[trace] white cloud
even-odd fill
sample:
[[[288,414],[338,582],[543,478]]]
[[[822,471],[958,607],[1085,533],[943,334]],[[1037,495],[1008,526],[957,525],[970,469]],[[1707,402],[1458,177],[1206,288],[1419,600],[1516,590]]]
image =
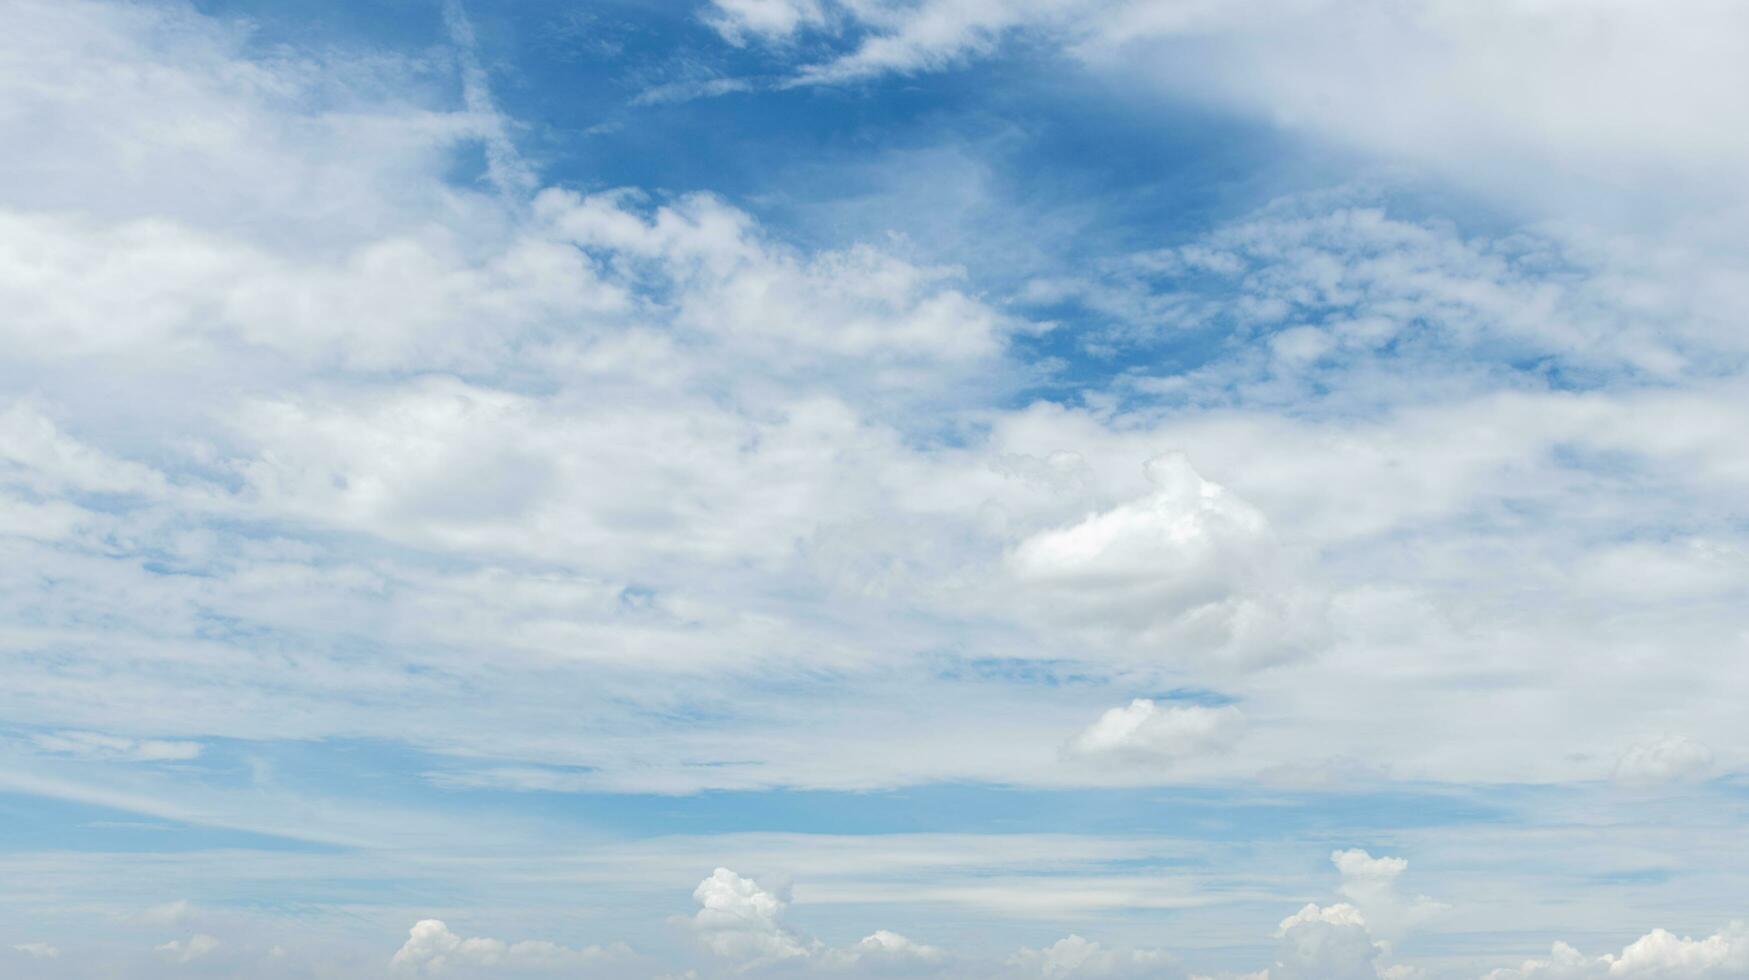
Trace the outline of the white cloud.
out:
[[[1666,735],[1634,745],[1621,755],[1614,770],[1615,779],[1626,784],[1644,786],[1655,785],[1693,778],[1704,774],[1713,765],[1713,754],[1707,746],[1689,737],[1681,735]]]
[[[686,924],[708,950],[743,970],[785,964],[807,964],[808,968],[834,973],[889,975],[917,975],[931,973],[949,963],[948,955],[938,947],[915,941],[892,930],[878,929],[852,944],[835,948],[792,932],[783,921],[789,898],[720,866],[693,891],[700,909]]]
[[[33,959],[56,959],[61,955],[61,951],[51,944],[39,942],[34,942],[13,945],[13,949]]]
[[[203,747],[199,742],[155,739],[141,739],[90,732],[65,731],[49,734],[31,735],[31,741],[40,748],[50,752],[98,760],[144,761],[177,761],[193,759],[201,754]]]
[[[1161,763],[1170,763],[1192,757],[1225,751],[1238,738],[1244,724],[1244,717],[1237,707],[1160,704],[1151,699],[1137,698],[1127,706],[1108,709],[1100,718],[1070,741],[1069,750],[1085,757]]]
[[[1160,978],[1182,975],[1171,956],[1162,951],[1146,949],[1113,949],[1072,934],[1041,949],[1024,948],[1009,958],[1006,963],[1022,976],[1043,978],[1047,980],[1073,980],[1077,978],[1116,978],[1141,977]]]
[[[1277,929],[1277,935],[1283,935],[1295,928],[1303,925],[1317,923],[1340,926],[1355,926],[1364,928],[1367,922],[1359,910],[1353,906],[1345,903],[1339,903],[1328,906],[1319,906],[1313,903],[1308,903],[1292,915],[1282,920]]]
[[[180,963],[188,963],[206,956],[218,949],[221,944],[217,938],[203,933],[198,933],[185,940],[173,940],[155,947],[156,953],[170,961]]]
[[[1734,744],[1742,546],[1725,515],[1743,488],[1741,382],[1715,376],[1741,346],[1739,287],[1696,247],[1645,255],[1606,239],[1563,253],[1539,235],[1491,238],[1401,217],[1343,194],[1270,207],[1182,249],[1140,252],[1082,293],[1160,326],[1205,322],[1206,309],[1173,312],[1149,279],[1227,278],[1239,345],[1204,373],[1155,377],[1140,369],[1080,407],[990,408],[1015,320],[963,273],[869,246],[805,250],[718,197],[548,191],[518,205],[444,181],[450,151],[515,129],[432,101],[393,58],[254,57],[244,32],[187,9],[27,3],[29,37],[0,41],[36,74],[1,78],[23,111],[7,116],[0,301],[16,314],[0,327],[31,392],[0,405],[0,503],[6,612],[44,630],[7,639],[5,715],[35,729],[153,732],[150,742],[377,734],[503,760],[450,783],[685,791],[708,785],[888,786],[938,778],[1054,784],[1199,778],[1194,766],[1098,767],[1059,757],[1063,738],[1111,701],[1057,702],[995,683],[899,681],[929,652],[1074,660],[1072,670],[1150,691],[1186,682],[1241,696],[1256,725],[1221,762],[1226,771],[1309,770],[1334,757],[1417,779],[1566,779],[1608,771],[1624,731],[1660,731],[1669,707],[1648,697],[1604,713],[1648,680],[1705,689],[1687,737],[1715,747]],[[1498,351],[1617,375],[1655,371],[1661,387],[1500,391]],[[1487,724],[1479,693],[1501,683],[1533,703],[1524,737]],[[728,704],[700,734],[654,725],[651,714],[689,701]],[[1177,445],[1219,484],[1168,457],[1142,486],[1135,463]],[[764,671],[808,679],[793,699],[747,679]],[[878,751],[869,730],[899,731],[932,751]],[[93,58],[140,76],[140,91],[115,91]],[[362,635],[384,642],[381,659],[334,654]],[[1521,616],[1524,594],[1550,596],[1547,616]],[[1678,635],[1691,657],[1651,656]],[[844,710],[844,690],[885,691]],[[913,698],[955,709],[911,716]]]
[[[1446,906],[1425,896],[1410,898],[1398,893],[1397,880],[1409,866],[1405,859],[1393,857],[1374,857],[1363,849],[1348,849],[1331,853],[1331,859],[1342,878],[1337,890],[1365,915],[1365,923],[1374,935],[1386,940],[1397,940],[1407,930],[1423,924],[1445,910]]]
[[[1519,967],[1493,970],[1483,980],[1589,980],[1596,977],[1612,980],[1724,980],[1749,974],[1749,933],[1740,922],[1704,939],[1680,938],[1664,929],[1656,929],[1624,948],[1619,954],[1606,954],[1592,958],[1562,942],[1555,943],[1548,959],[1527,961]]]
[[[391,969],[411,975],[450,976],[461,974],[533,971],[540,972],[554,971],[569,974],[576,970],[594,968],[630,957],[631,951],[620,943],[609,947],[593,946],[577,949],[542,940],[525,940],[512,943],[489,937],[463,937],[455,933],[441,920],[427,919],[418,922],[410,929],[408,939],[391,959]]]
[[[691,920],[691,927],[701,942],[716,955],[743,963],[764,963],[809,956],[814,950],[783,926],[782,919],[788,904],[787,900],[726,868],[718,868],[697,886],[692,895],[700,907]]]
[[[1418,780],[1542,781],[1608,772],[1627,732],[1660,732],[1679,708],[1686,734],[1631,747],[1615,766],[1624,783],[1656,783],[1732,766],[1703,747],[1743,743],[1745,408],[1741,274],[1704,236],[1665,247],[1556,229],[1490,238],[1332,194],[1271,207],[1179,249],[1140,252],[1036,295],[1076,299],[1123,322],[1100,342],[1144,348],[1181,327],[1223,327],[1207,369],[1170,373],[1139,357],[1119,382],[1016,408],[1008,341],[1027,326],[962,270],[869,244],[809,250],[719,196],[539,190],[528,181],[476,60],[462,59],[464,106],[444,105],[428,59],[259,48],[246,30],[185,6],[16,1],[0,34],[0,327],[0,712],[42,751],[124,761],[197,760],[202,739],[394,739],[434,753],[443,788],[690,792],[705,787],[885,787],[950,780],[1055,786],[1199,779],[1209,755],[1231,774],[1349,759]],[[812,73],[818,80],[932,68],[993,48],[1013,30],[1059,30],[1089,64],[1122,72],[1340,140],[1513,184],[1525,158],[1601,180],[1631,168],[1742,173],[1738,130],[1734,10],[1418,3],[1382,26],[1373,8],[1312,3],[1247,26],[1242,5],[736,2],[719,7],[741,39],[843,29],[857,51]],[[1281,875],[1140,874],[1129,859],[1218,866],[1212,849],[1118,839],[983,842],[782,842],[743,867],[787,867],[804,850],[843,862],[822,894],[1034,920],[1169,908],[1215,920],[1214,901],[1279,901]],[[276,788],[266,762],[241,786],[135,765],[94,787],[70,765],[8,739],[5,787],[234,827],[407,855],[406,836],[460,851],[418,874],[474,873],[551,897],[554,862],[649,887],[606,859],[529,857],[524,832]],[[950,953],[883,930],[834,950],[785,924],[786,896],[722,869],[698,886],[692,930],[728,963],[950,970]],[[1396,892],[1404,861],[1339,850],[1342,900],[1289,917],[1270,978],[1372,976],[1388,940],[1429,910]],[[562,970],[597,964],[596,949],[465,937],[426,919],[395,958],[407,972]],[[1595,974],[1735,968],[1738,932],[1695,942],[1658,932],[1613,958],[1558,955]],[[1073,938],[1015,955],[1014,970],[1063,977],[1171,971],[1162,954]],[[1143,699],[1107,710],[1061,754],[1062,740],[1124,692],[1182,685],[1230,688],[1247,712]],[[1607,117],[1587,111],[1701,27],[1696,58]],[[221,857],[104,855],[157,887]],[[453,152],[486,146],[493,189],[449,182]],[[277,852],[249,863],[287,881],[345,862]],[[1641,853],[1723,853],[1711,830],[1690,841],[1637,837]],[[1623,76],[1597,71],[1573,25],[1590,18]],[[54,870],[8,855],[8,880],[50,891]],[[1503,43],[1530,77],[1476,82]],[[1668,115],[1661,101],[1712,71],[1722,82]],[[160,947],[171,961],[213,952],[205,933]],[[1339,37],[1354,27],[1374,43],[1350,59]],[[1087,756],[1173,764],[1089,767]],[[184,902],[139,921],[186,921]],[[1199,57],[1162,57],[1183,38]]]
[[[711,23],[729,39],[741,42],[749,35],[765,38],[787,38],[803,28],[821,24],[824,20],[824,12],[818,0],[715,0]]]
[[[1150,495],[1097,514],[1071,526],[1039,532],[1021,541],[1008,557],[1010,571],[1028,595],[1031,608],[1098,638],[1118,634],[1170,661],[1260,665],[1287,659],[1315,641],[1318,628],[1316,602],[1285,584],[1273,533],[1261,512],[1229,490],[1200,476],[1181,452],[1150,458],[1144,469],[1154,488]]]
[[[1376,962],[1382,951],[1368,931],[1364,918],[1352,905],[1340,904],[1322,907],[1310,903],[1282,922],[1278,930],[1279,940],[1275,961],[1268,971],[1270,980],[1375,980],[1379,975]]]

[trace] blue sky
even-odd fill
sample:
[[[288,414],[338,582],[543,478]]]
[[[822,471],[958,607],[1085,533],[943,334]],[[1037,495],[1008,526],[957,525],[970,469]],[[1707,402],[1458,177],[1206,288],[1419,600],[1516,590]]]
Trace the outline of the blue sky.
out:
[[[1341,980],[1749,978],[1747,758],[1749,293],[1749,22],[1740,6],[1708,0],[1409,0],[677,0],[670,2],[0,0],[0,600],[0,977],[751,977]]]

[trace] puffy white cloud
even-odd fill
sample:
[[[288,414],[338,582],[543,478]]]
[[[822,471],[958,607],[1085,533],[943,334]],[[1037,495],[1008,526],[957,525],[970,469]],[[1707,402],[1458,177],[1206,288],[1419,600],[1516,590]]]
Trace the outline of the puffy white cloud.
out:
[[[815,950],[783,926],[782,919],[788,900],[725,868],[718,868],[694,889],[693,897],[700,907],[691,920],[691,927],[701,942],[718,956],[743,962],[762,963],[809,956]]]
[[[255,57],[244,29],[177,8],[19,3],[27,30],[7,33],[5,142],[0,329],[32,395],[0,402],[0,592],[13,619],[27,607],[52,640],[8,639],[4,713],[33,729],[154,732],[153,741],[378,734],[505,760],[491,785],[686,790],[705,785],[886,785],[940,778],[1052,783],[1185,778],[1186,765],[1123,772],[1058,758],[1063,738],[1103,704],[1051,704],[990,684],[897,681],[923,650],[1075,659],[1088,676],[1123,670],[1132,691],[1206,670],[1268,723],[1234,745],[1231,769],[1310,767],[1337,755],[1417,778],[1546,779],[1607,770],[1619,730],[1656,730],[1661,705],[1597,711],[1656,672],[1674,686],[1720,675],[1696,710],[1692,738],[1731,745],[1741,547],[1711,520],[1742,488],[1740,385],[1504,394],[1373,359],[1429,340],[1430,363],[1494,349],[1682,379],[1739,337],[1733,283],[1681,249],[1655,255],[1637,276],[1633,252],[1551,253],[1539,234],[1497,240],[1332,198],[1267,209],[1187,247],[1132,255],[1101,302],[1157,329],[1204,322],[1148,279],[1227,278],[1240,344],[1205,376],[1131,376],[1086,404],[910,414],[916,405],[964,405],[1002,387],[1011,317],[958,270],[869,247],[801,249],[719,197],[549,191],[515,205],[442,179],[454,148],[512,132],[477,98],[462,111],[432,102],[392,58]],[[1538,707],[1509,746],[1473,694],[1504,677]],[[727,703],[709,735],[660,729],[646,708]],[[1168,458],[1143,496],[1134,469],[1163,446],[1182,446],[1221,486]],[[788,702],[744,678],[775,669],[819,686]],[[844,11],[772,4],[763,15],[796,30]],[[883,752],[866,744],[873,729],[908,732],[938,752]],[[1312,647],[1330,659],[1236,678],[1227,665],[1283,664]],[[1320,388],[1342,403],[1330,414],[1281,407]],[[1648,652],[1678,633],[1694,656],[1653,664]],[[944,39],[960,18],[1034,16],[1022,7],[938,17]],[[881,678],[907,693],[837,707]],[[1549,616],[1517,616],[1516,596],[1551,596]],[[334,655],[361,636],[383,643],[382,658]],[[1526,531],[1515,515],[1546,508],[1567,516]],[[1611,666],[1573,680],[1573,649]],[[911,715],[916,691],[956,710]],[[1112,408],[1138,393],[1179,407]],[[1656,567],[1660,607],[1635,590]],[[1429,717],[1460,737],[1416,738]],[[698,758],[757,758],[746,766],[696,766]],[[1671,539],[1672,513],[1702,526]],[[1674,597],[1702,603],[1672,624]]]
[[[1268,971],[1270,980],[1376,980],[1378,973],[1376,962],[1382,951],[1370,934],[1359,910],[1345,903],[1321,907],[1311,903],[1282,921],[1278,930],[1279,939],[1275,961]]]
[[[467,974],[483,971],[492,974],[507,972],[569,972],[629,958],[632,952],[625,945],[593,946],[577,949],[542,940],[525,940],[512,943],[489,937],[465,938],[455,933],[441,919],[420,920],[410,929],[408,939],[392,958],[390,967],[405,974],[437,976]]]
[[[1388,856],[1375,858],[1363,849],[1348,849],[1331,853],[1331,860],[1343,878],[1343,889],[1352,896],[1354,892],[1389,886],[1408,868],[1407,860]]]
[[[155,947],[156,952],[165,959],[179,963],[187,963],[204,957],[214,952],[221,944],[220,940],[208,934],[198,933],[185,940],[173,940]]]
[[[61,954],[60,949],[48,943],[38,942],[12,945],[14,950],[33,959],[57,959]]]
[[[1341,876],[1339,892],[1351,901],[1322,905],[1310,903],[1281,921],[1277,929],[1278,945],[1275,961],[1267,972],[1270,980],[1325,978],[1332,980],[1391,980],[1420,976],[1417,965],[1402,963],[1388,965],[1377,962],[1390,951],[1390,942],[1446,907],[1424,897],[1406,901],[1396,890],[1396,882],[1409,863],[1397,857],[1375,857],[1360,848],[1334,851],[1329,857]]]
[[[1484,980],[1590,980],[1596,978],[1627,980],[1721,980],[1749,975],[1749,931],[1742,923],[1734,923],[1721,932],[1700,940],[1678,936],[1658,928],[1625,947],[1620,953],[1588,957],[1566,943],[1555,942],[1548,959],[1530,960],[1515,968],[1498,969],[1487,974]]]
[[[1345,903],[1339,903],[1327,906],[1319,906],[1314,903],[1309,903],[1283,921],[1278,925],[1277,934],[1282,935],[1293,929],[1306,924],[1320,923],[1332,925],[1366,927],[1366,921],[1358,908]]]
[[[1049,980],[1071,980],[1075,978],[1114,978],[1145,977],[1162,978],[1182,975],[1171,956],[1162,951],[1147,949],[1113,949],[1072,934],[1046,947],[1036,949],[1024,948],[1009,958],[1006,963],[1022,976],[1039,977]]]
[[[1634,745],[1620,756],[1614,771],[1615,780],[1631,785],[1648,786],[1697,777],[1704,774],[1713,765],[1713,754],[1707,746],[1689,737],[1681,735],[1666,735]]]
[[[799,368],[823,355],[858,358],[881,370],[915,362],[975,362],[999,353],[1009,323],[989,307],[956,288],[959,269],[919,267],[865,245],[808,256],[769,239],[749,216],[707,195],[694,195],[642,212],[634,195],[605,194],[586,197],[551,189],[535,200],[535,209],[557,238],[610,256],[629,284],[672,293],[678,299],[670,310],[677,326],[734,342],[741,357],[758,358],[773,366]],[[893,379],[913,379],[912,373],[894,372]]]
[[[726,868],[718,868],[698,885],[693,896],[700,907],[687,924],[705,948],[742,969],[786,964],[835,973],[907,976],[933,972],[949,963],[948,954],[940,948],[885,929],[876,930],[851,945],[835,947],[797,935],[783,923],[788,898]]]
[[[1232,705],[1216,707],[1159,703],[1151,699],[1136,698],[1127,706],[1108,709],[1100,718],[1069,742],[1070,752],[1086,757],[1164,763],[1227,750],[1239,736],[1244,724],[1244,715]]]
[[[1042,531],[1023,539],[1009,555],[1009,568],[1038,613],[1097,637],[1119,635],[1175,662],[1226,662],[1255,666],[1288,658],[1315,640],[1319,625],[1316,601],[1284,583],[1275,539],[1262,513],[1226,488],[1200,477],[1182,452],[1150,458],[1144,468],[1154,492],[1066,527]]]
[[[1398,893],[1397,880],[1409,866],[1405,859],[1393,857],[1374,857],[1363,849],[1348,849],[1331,853],[1331,859],[1342,878],[1337,890],[1363,913],[1370,931],[1383,939],[1394,940],[1408,929],[1425,922],[1445,910],[1446,906],[1425,896],[1409,898]]]
[[[802,28],[823,23],[824,12],[818,0],[714,0],[712,23],[730,39],[739,42],[749,35],[765,38],[787,38]]]

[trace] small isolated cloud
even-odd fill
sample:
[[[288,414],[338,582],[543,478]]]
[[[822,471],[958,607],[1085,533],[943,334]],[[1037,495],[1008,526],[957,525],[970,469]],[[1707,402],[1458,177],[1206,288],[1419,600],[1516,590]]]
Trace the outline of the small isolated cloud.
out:
[[[200,742],[180,740],[141,739],[90,732],[63,731],[50,734],[35,734],[30,739],[37,747],[50,752],[97,760],[120,761],[176,761],[194,759],[204,750]]]
[[[698,885],[693,896],[700,908],[691,921],[692,929],[702,943],[714,953],[724,958],[752,962],[769,962],[808,956],[811,949],[782,925],[782,919],[788,903],[785,898],[726,868],[719,867]]]
[[[753,83],[746,79],[732,78],[712,78],[703,80],[684,79],[662,83],[646,89],[630,100],[636,105],[664,105],[749,91],[753,88]]]
[[[1183,975],[1176,970],[1173,959],[1163,951],[1148,949],[1112,949],[1073,934],[1041,949],[1023,948],[1006,962],[1023,976],[1044,978],[1048,980],[1075,980],[1079,978],[1105,978],[1146,977],[1163,979]]]
[[[1627,750],[1619,759],[1614,772],[1615,780],[1626,785],[1649,786],[1695,778],[1702,775],[1713,765],[1713,754],[1707,746],[1691,738],[1680,735],[1668,735],[1640,743]]]
[[[1332,852],[1331,861],[1343,878],[1345,891],[1354,887],[1362,887],[1370,883],[1389,885],[1408,868],[1408,862],[1401,858],[1385,856],[1375,858],[1362,848]]]
[[[1244,715],[1234,706],[1210,707],[1198,705],[1162,705],[1151,699],[1137,698],[1128,705],[1107,710],[1090,726],[1070,741],[1068,750],[1074,755],[1089,758],[1141,762],[1167,763],[1226,750],[1238,739],[1244,727]]]
[[[1254,666],[1289,658],[1317,632],[1316,604],[1284,584],[1278,549],[1267,520],[1259,510],[1221,486],[1201,477],[1182,453],[1171,453],[1150,459],[1143,468],[1154,489],[1150,494],[1068,526],[1039,532],[1021,541],[1009,557],[1010,572],[1034,603],[1035,613],[1054,623],[1103,637],[1119,637],[1178,659],[1211,660]]]
[[[866,936],[853,945],[829,951],[825,956],[827,966],[842,968],[870,967],[878,970],[884,967],[894,969],[922,967],[941,963],[945,958],[944,952],[937,947],[914,941],[901,934],[883,929]]]
[[[47,943],[35,942],[31,943],[15,944],[12,948],[16,951],[34,959],[55,959],[59,957],[61,951],[56,947]]]
[[[501,971],[560,971],[588,967],[631,955],[630,949],[620,944],[573,948],[542,940],[526,940],[514,943],[486,937],[465,938],[455,933],[442,920],[428,919],[417,922],[410,930],[408,939],[391,960],[392,969],[405,974],[435,976],[484,970]]]
[[[172,962],[187,963],[209,955],[222,944],[217,938],[207,934],[201,933],[192,936],[186,940],[174,940],[155,947],[156,952],[163,958]]]
[[[1484,980],[1659,980],[1723,980],[1749,975],[1749,927],[1738,921],[1717,934],[1700,940],[1679,936],[1657,928],[1623,949],[1620,953],[1588,957],[1564,942],[1555,942],[1547,959],[1528,960],[1516,968],[1497,969],[1487,974]]]

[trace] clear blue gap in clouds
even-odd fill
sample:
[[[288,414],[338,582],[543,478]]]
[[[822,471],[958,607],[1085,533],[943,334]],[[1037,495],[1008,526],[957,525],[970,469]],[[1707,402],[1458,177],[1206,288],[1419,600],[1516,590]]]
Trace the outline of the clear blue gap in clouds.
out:
[[[785,87],[785,60],[756,44],[728,47],[690,3],[465,3],[497,104],[516,123],[512,138],[548,184],[594,190],[629,186],[653,192],[652,204],[690,191],[717,194],[754,215],[780,241],[828,249],[902,236],[892,247],[919,262],[963,267],[969,287],[1016,314],[1055,328],[1013,338],[1015,356],[1024,363],[1053,365],[1049,375],[993,395],[1003,408],[1042,399],[1078,404],[1082,392],[1129,373],[1167,375],[1196,370],[1268,335],[1221,315],[1200,323],[1160,322],[1149,336],[1113,340],[1118,315],[1073,298],[1029,302],[1022,287],[1037,278],[1098,280],[1131,254],[1188,245],[1270,201],[1362,178],[1351,201],[1411,221],[1433,218],[1466,236],[1510,229],[1512,215],[1471,194],[1368,165],[1363,158],[1268,125],[1155,93],[1140,92],[1093,73],[1045,46],[1019,47],[998,59],[972,59],[950,70],[831,86]],[[437,77],[448,54],[439,4],[423,0],[291,8],[245,0],[206,0],[201,10],[248,20],[262,51],[280,43],[378,44],[407,53],[428,51]],[[1182,272],[1149,277],[1146,287],[1218,304],[1236,282],[1230,277]],[[746,80],[750,88],[719,95],[680,95],[640,105],[638,97],[663,85],[712,79]],[[459,147],[457,179],[464,184],[484,182],[483,155],[476,143]],[[1511,366],[1561,385],[1570,367],[1530,359]],[[1289,325],[1318,322],[1346,311],[1310,308]],[[788,57],[832,50],[803,46]]]
[[[1125,370],[1180,371],[1230,352],[1226,326],[1178,331],[1161,342],[1090,354],[1084,332],[1108,325],[1109,315],[1074,303],[1030,304],[1013,296],[1032,277],[1097,276],[1100,261],[1185,243],[1275,197],[1327,186],[1351,171],[1355,160],[1264,125],[1182,102],[1125,90],[1043,47],[942,72],[838,86],[784,87],[784,62],[757,46],[726,47],[690,3],[465,3],[498,104],[516,123],[514,139],[548,184],[591,190],[634,186],[664,196],[707,191],[751,212],[780,240],[817,249],[880,241],[921,262],[964,268],[968,286],[1025,317],[1060,324],[1049,333],[1015,339],[1020,359],[1063,362],[1049,382],[1008,395],[1007,403],[1068,398]],[[400,0],[383,4],[318,4],[314,12],[245,0],[207,0],[202,9],[250,19],[263,50],[277,43],[375,43],[444,58],[438,3]],[[661,85],[713,78],[747,80],[749,90],[639,104],[637,97]],[[485,179],[479,150],[473,145],[460,148],[457,177],[465,183]],[[1473,202],[1463,202],[1466,221],[1480,215]]]

